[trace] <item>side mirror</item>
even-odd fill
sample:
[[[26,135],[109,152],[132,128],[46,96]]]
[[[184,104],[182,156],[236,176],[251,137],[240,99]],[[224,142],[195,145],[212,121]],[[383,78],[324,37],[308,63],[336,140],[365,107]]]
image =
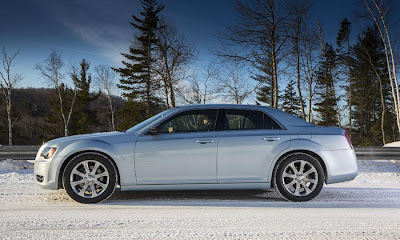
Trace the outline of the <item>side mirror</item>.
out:
[[[150,128],[148,132],[146,133],[152,135],[157,135],[161,133],[161,127],[159,126],[154,127]]]

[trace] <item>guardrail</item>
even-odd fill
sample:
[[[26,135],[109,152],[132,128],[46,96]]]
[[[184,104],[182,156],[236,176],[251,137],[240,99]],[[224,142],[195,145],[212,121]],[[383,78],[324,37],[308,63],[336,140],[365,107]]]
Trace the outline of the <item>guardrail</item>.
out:
[[[10,159],[19,160],[34,160],[38,151],[40,147],[41,146],[24,146],[15,145],[11,146],[0,146],[0,160]]]
[[[369,147],[354,147],[358,160],[400,160],[400,147],[388,147],[373,146]],[[0,146],[0,160],[10,159],[19,160],[34,160],[36,156],[38,149],[39,151],[40,146],[19,146],[15,145],[13,146]]]
[[[400,147],[388,147],[372,146],[370,147],[354,147],[355,152],[358,160],[400,160]]]

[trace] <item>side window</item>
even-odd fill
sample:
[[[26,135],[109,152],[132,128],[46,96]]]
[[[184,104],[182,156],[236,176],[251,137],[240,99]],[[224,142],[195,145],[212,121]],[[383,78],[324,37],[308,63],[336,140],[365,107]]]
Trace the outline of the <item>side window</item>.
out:
[[[230,130],[251,129],[263,129],[263,113],[258,111],[240,110],[226,110],[225,113],[225,130]]]
[[[193,110],[195,111],[190,111],[178,114],[179,115],[174,116],[170,119],[166,120],[165,122],[161,124],[161,133],[171,133],[192,132],[211,131],[215,131],[216,125],[217,114],[217,110]]]
[[[281,129],[281,128],[273,119],[268,116],[269,115],[264,114],[264,129]]]
[[[225,110],[225,130],[229,130],[260,129],[281,129],[279,125],[272,119],[268,116],[262,112],[258,111],[244,110],[236,110],[230,109],[232,110]]]

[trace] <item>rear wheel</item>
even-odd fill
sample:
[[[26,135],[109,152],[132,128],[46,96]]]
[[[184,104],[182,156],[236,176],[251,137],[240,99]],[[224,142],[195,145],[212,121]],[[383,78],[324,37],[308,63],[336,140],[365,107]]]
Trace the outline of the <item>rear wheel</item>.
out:
[[[110,197],[116,188],[117,180],[117,175],[116,170],[111,160],[102,154],[94,153],[82,153],[71,160],[67,165],[64,171],[63,178],[63,185],[69,196],[73,199],[78,202],[87,204],[92,203],[97,203],[105,200]]]
[[[275,171],[274,180],[276,190],[285,198],[292,201],[307,201],[316,197],[322,189],[324,181],[324,172],[322,167],[318,160],[307,154],[300,153],[298,154],[294,154],[289,156],[280,162]]]

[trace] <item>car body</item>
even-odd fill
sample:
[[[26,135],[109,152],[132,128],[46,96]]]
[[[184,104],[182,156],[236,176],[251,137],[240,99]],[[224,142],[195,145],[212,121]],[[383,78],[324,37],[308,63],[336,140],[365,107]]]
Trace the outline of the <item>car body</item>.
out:
[[[82,187],[86,178],[93,180],[89,170],[84,170],[84,165],[68,167],[69,163],[76,159],[77,164],[85,160],[84,153],[91,154],[91,158],[102,157],[105,161],[86,163],[86,167],[92,165],[91,169],[100,165],[99,175],[114,172],[102,182],[109,184],[109,180],[115,178],[115,186],[119,186],[122,191],[137,190],[194,190],[217,189],[267,189],[280,184],[275,181],[277,170],[290,178],[280,177],[289,191],[308,191],[322,184],[307,183],[310,188],[303,182],[308,178],[298,173],[301,168],[313,168],[315,179],[321,178],[327,184],[353,180],[358,172],[357,160],[352,145],[343,129],[335,127],[322,127],[313,125],[282,111],[264,106],[217,104],[204,104],[202,105],[188,105],[167,110],[123,132],[113,132],[79,135],[54,139],[42,145],[36,157],[34,171],[38,183],[42,188],[55,189],[64,188],[69,181],[64,171],[76,172],[80,176],[69,177],[70,182],[82,182],[74,192],[82,194],[82,202],[86,203],[85,199],[92,199]],[[314,197],[297,196],[293,199],[283,194],[286,199],[304,201]],[[279,164],[292,157],[285,169],[279,170]],[[96,196],[102,192],[102,187],[94,187],[92,191]],[[299,181],[291,187],[286,186],[292,181]],[[89,184],[83,187],[90,189]],[[110,162],[108,169],[106,162]]]

